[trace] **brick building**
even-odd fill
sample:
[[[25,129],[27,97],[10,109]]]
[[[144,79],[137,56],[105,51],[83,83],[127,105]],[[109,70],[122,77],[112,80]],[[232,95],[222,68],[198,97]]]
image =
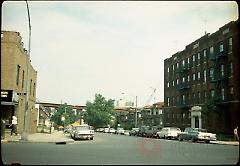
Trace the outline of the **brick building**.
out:
[[[24,125],[26,125],[25,131],[29,133],[36,133],[37,117],[37,113],[35,109],[36,94],[37,78],[37,71],[33,67],[30,62],[29,56],[27,50],[23,47],[23,43],[19,32],[7,31],[1,31],[1,119],[5,119],[7,127],[11,122],[13,114],[18,118],[18,133],[22,134],[24,130]],[[28,92],[28,110],[25,115],[25,96]],[[28,86],[27,83],[27,66],[28,68]]]
[[[213,34],[207,34],[185,47],[183,51],[178,52],[171,57],[164,60],[164,101],[165,105],[164,110],[164,126],[176,126],[181,128],[190,127],[200,127],[205,128],[209,131],[217,133],[221,133],[232,134],[234,128],[238,125],[239,109],[239,37],[238,25],[239,21],[238,20],[226,24]]]

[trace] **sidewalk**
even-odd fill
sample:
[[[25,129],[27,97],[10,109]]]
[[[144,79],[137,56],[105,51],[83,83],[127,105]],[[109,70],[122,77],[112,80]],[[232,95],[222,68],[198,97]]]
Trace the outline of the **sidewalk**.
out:
[[[63,131],[54,131],[54,132],[50,134],[51,133],[41,133],[29,134],[26,140],[23,140],[20,135],[15,136],[15,135],[12,136],[8,134],[5,135],[5,139],[0,141],[2,142],[0,143],[15,142],[31,142],[44,143],[42,142],[49,143],[55,143],[64,142],[68,143],[70,142],[74,142],[74,140],[70,138],[69,134],[64,134]]]

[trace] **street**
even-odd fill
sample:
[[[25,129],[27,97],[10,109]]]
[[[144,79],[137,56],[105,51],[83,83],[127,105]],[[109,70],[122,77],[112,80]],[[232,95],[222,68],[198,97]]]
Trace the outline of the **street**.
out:
[[[119,135],[104,133],[99,133],[95,132],[94,140],[80,140],[65,144],[45,143],[23,143],[19,142],[13,143],[2,144],[2,160],[4,164],[9,164],[15,162],[23,164],[41,165],[48,164],[65,164],[69,165],[78,164],[76,165],[85,164],[95,164],[99,165],[114,164],[130,164],[145,165],[154,164],[158,165],[165,164],[182,164],[186,165],[205,164],[236,164],[239,159],[239,146],[211,144],[186,142],[185,141],[181,142],[174,140],[153,139],[149,138],[136,137],[124,135]]]

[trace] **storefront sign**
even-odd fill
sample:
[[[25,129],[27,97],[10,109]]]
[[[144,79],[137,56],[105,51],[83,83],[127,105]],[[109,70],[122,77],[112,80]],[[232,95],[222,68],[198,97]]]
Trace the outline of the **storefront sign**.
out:
[[[12,96],[13,92],[12,94],[13,90],[1,90],[1,101],[8,102],[12,102]]]
[[[18,102],[18,98],[19,98],[16,92],[12,90],[1,90],[1,102],[13,102],[17,103]]]

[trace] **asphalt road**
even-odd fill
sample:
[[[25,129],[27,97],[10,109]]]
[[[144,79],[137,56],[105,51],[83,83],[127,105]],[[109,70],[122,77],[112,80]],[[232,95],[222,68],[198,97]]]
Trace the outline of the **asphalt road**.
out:
[[[36,165],[45,165],[49,164],[62,165],[60,164],[69,165],[76,164],[78,165],[85,164],[104,165],[109,164],[113,165],[118,164],[127,164],[148,165],[175,164],[192,165],[199,164],[203,165],[220,164],[234,164],[238,163],[239,157],[239,146],[213,144],[182,142],[171,140],[156,139],[137,137],[122,135],[113,135],[105,133],[95,133],[95,137],[94,140],[85,140],[76,141],[73,143],[64,144],[46,143],[12,143],[2,144],[1,147],[2,160],[4,164],[16,163]]]

